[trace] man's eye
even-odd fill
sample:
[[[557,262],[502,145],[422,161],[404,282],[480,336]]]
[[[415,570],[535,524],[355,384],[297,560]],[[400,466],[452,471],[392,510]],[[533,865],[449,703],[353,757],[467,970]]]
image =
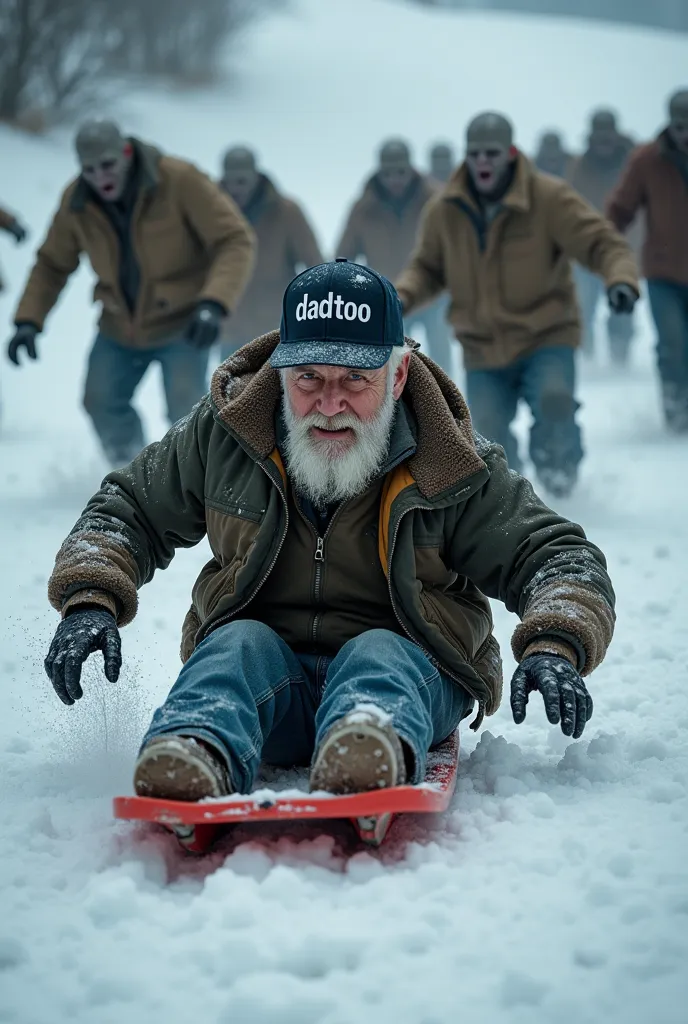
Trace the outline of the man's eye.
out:
[[[356,382],[361,381],[365,379],[362,375],[355,373],[350,373],[349,375],[349,379]]]
[[[112,170],[115,166],[115,160],[106,160],[101,163],[101,168],[104,170]]]

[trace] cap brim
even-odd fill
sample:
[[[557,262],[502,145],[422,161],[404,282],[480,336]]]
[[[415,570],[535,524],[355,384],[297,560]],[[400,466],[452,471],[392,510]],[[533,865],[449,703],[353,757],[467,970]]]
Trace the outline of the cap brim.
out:
[[[301,342],[281,342],[272,353],[269,364],[278,369],[302,365],[331,365],[363,369],[379,369],[390,359],[393,346],[357,344],[346,342],[325,341],[321,342],[310,340]]]

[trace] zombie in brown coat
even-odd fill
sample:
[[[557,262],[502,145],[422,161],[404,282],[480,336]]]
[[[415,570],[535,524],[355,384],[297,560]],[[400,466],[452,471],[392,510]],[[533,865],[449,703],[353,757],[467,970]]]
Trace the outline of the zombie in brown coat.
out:
[[[239,347],[258,336],[279,327],[283,294],[289,282],[303,269],[324,262],[313,230],[299,204],[280,193],[268,176],[258,170],[254,153],[243,147],[234,147],[225,153],[221,186],[230,195],[254,230],[257,244],[256,262],[250,282],[237,308],[225,322],[222,335],[222,359],[226,358]]]
[[[464,348],[469,403],[478,431],[504,445],[510,465],[520,466],[516,440],[509,428],[521,397],[529,403],[534,416],[530,455],[542,482],[553,494],[569,493],[583,452],[575,416],[574,348],[579,344],[580,325],[570,263],[574,258],[604,278],[612,306],[631,310],[638,296],[637,272],[630,248],[608,222],[563,181],[537,171],[513,145],[511,124],[501,115],[490,113],[478,116],[468,128],[466,160],[440,194],[427,207],[414,254],[396,286],[407,313],[447,288],[451,296],[450,319]]]
[[[688,89],[674,94],[669,103],[669,125],[655,141],[640,147],[633,153],[622,176],[607,205],[607,215],[620,231],[629,229],[638,214],[644,210],[646,217],[646,239],[643,247],[642,265],[648,284],[648,293],[658,336],[657,353],[666,423],[670,430],[683,433],[688,432]]]
[[[362,195],[351,208],[343,233],[336,246],[335,255],[365,263],[393,281],[406,263],[413,249],[423,209],[438,189],[437,183],[413,168],[409,146],[402,139],[390,139],[380,148],[378,169],[367,182]],[[446,304],[440,300],[414,312],[405,322],[406,333],[413,337],[415,328],[420,326],[425,333],[429,355],[451,375],[453,362],[450,336],[445,322]]]
[[[596,209],[603,213],[608,198],[620,177],[634,147],[633,141],[619,132],[614,111],[598,110],[591,117],[587,150],[572,162],[566,176],[571,185]],[[575,268],[575,277],[582,318],[582,346],[587,355],[594,353],[594,324],[597,305],[603,297],[603,286],[600,278],[578,264]],[[607,332],[612,362],[623,366],[628,360],[630,344],[633,336],[633,316],[617,313],[609,309],[607,321]],[[636,250],[639,241],[637,237],[631,243]]]
[[[161,362],[170,421],[183,417],[206,390],[207,350],[217,338],[222,320],[237,304],[252,268],[253,234],[234,204],[206,175],[187,162],[166,156],[136,139],[124,138],[113,122],[91,120],[81,127],[75,141],[82,172],[66,189],[35,262],[15,314],[16,331],[7,354],[18,366],[22,348],[32,360],[37,357],[35,339],[70,276],[78,267],[81,255],[86,252],[98,279],[93,297],[102,305],[100,329],[90,355],[84,402],[109,461],[118,465],[132,457],[143,445],[141,421],[129,402],[150,363]]]

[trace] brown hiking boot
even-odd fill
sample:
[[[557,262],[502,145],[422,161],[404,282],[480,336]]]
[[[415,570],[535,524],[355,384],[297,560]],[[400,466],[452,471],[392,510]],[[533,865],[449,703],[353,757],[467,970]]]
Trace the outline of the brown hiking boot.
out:
[[[333,725],[325,736],[317,752],[311,772],[310,781],[311,792],[321,790],[337,794],[353,793],[374,790],[403,784],[407,778],[401,741],[389,722],[389,716],[372,705],[367,709],[355,710]]]
[[[142,750],[136,762],[134,774],[134,788],[138,796],[194,802],[207,798],[229,795],[232,791],[227,770],[220,757],[207,746],[193,738],[171,734],[166,734],[151,739]]]

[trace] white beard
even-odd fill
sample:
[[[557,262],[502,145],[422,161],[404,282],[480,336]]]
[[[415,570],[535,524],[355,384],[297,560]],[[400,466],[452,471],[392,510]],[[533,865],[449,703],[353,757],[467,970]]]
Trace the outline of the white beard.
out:
[[[312,413],[299,419],[294,413],[285,388],[283,392],[282,407],[288,433],[285,452],[288,474],[295,491],[319,507],[347,500],[364,492],[380,470],[388,454],[390,436],[396,405],[390,379],[382,406],[374,419],[366,422],[351,414],[344,413],[328,418],[319,413]],[[311,426],[331,430],[349,428],[355,433],[355,441],[337,439],[317,441],[309,434]]]

